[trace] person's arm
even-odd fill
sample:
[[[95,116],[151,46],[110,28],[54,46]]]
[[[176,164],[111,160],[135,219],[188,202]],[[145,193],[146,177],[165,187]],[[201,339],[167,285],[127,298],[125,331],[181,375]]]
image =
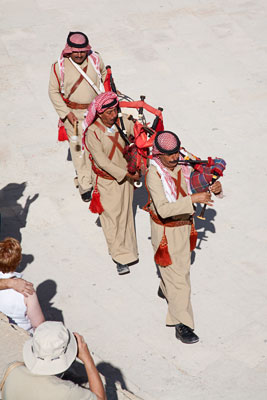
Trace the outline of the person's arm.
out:
[[[36,292],[33,293],[33,294],[24,299],[25,304],[27,308],[27,316],[29,317],[31,324],[34,329],[38,327],[41,323],[45,321],[45,319],[39,303],[38,298]]]
[[[100,64],[99,62],[101,76],[102,80],[103,84],[104,83],[107,73],[107,71],[104,63],[102,58],[99,53],[98,53]]]
[[[84,364],[86,371],[88,379],[90,390],[96,395],[98,400],[106,400],[106,396],[102,381],[93,360],[87,345],[84,340],[82,336],[75,332],[74,333],[77,340],[78,352],[77,356]]]
[[[11,278],[7,279],[0,279],[0,290],[7,289],[13,289],[22,294],[26,297],[33,294],[34,292],[33,284],[32,283],[20,278]]]
[[[64,120],[67,116],[69,113],[69,109],[62,98],[60,91],[59,83],[57,79],[58,78],[60,82],[59,74],[58,63],[56,63],[56,69],[55,67],[56,73],[56,75],[54,69],[54,65],[52,65],[50,76],[48,93],[51,101],[56,111],[61,119]]]

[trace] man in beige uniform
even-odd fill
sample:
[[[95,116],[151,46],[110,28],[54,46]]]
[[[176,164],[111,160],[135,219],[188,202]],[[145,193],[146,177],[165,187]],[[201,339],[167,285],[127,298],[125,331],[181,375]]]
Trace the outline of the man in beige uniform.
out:
[[[82,336],[77,333],[72,334],[61,322],[47,321],[38,326],[34,333],[32,338],[25,342],[23,350],[23,355],[24,363],[19,362],[11,364],[5,375],[2,391],[2,400],[107,400],[101,379],[95,365],[89,350]],[[68,380],[64,380],[56,376],[68,370],[75,360],[77,356],[84,364],[89,382],[90,390],[81,387]]]
[[[103,62],[99,54],[92,51],[87,36],[81,32],[70,32],[67,39],[67,43],[58,62],[52,65],[49,84],[49,95],[54,107],[60,118],[60,124],[63,123],[67,133],[72,160],[77,174],[80,193],[84,201],[89,201],[91,197],[90,193],[92,185],[91,180],[91,168],[86,169],[82,168],[84,161],[81,149],[82,123],[86,109],[99,92],[104,91],[102,82],[104,82],[106,75],[106,70]],[[89,83],[85,76],[89,77]],[[77,123],[77,129],[73,128]]]
[[[96,97],[89,107],[87,115],[85,119],[84,126],[86,132],[85,141],[87,157],[87,162],[90,162],[88,158],[90,154],[92,162],[94,190],[90,207],[92,212],[98,212],[100,216],[101,225],[103,229],[108,246],[109,252],[113,260],[117,265],[117,272],[122,275],[130,272],[128,265],[137,261],[138,257],[137,246],[132,207],[133,195],[133,180],[139,180],[139,174],[132,175],[127,172],[127,163],[123,155],[123,150],[125,146],[125,142],[120,135],[118,128],[119,124],[117,107],[118,103],[118,98],[116,94],[112,92],[106,92]],[[128,120],[125,115],[123,119],[126,130],[128,136],[133,133],[133,122]]]
[[[152,152],[153,158],[147,176],[147,186],[152,200],[149,206],[151,225],[151,238],[155,256],[155,260],[159,267],[161,278],[159,295],[168,301],[168,311],[165,325],[176,327],[176,337],[185,343],[194,343],[199,340],[198,336],[193,332],[194,328],[193,313],[190,298],[191,287],[190,282],[190,234],[194,210],[193,203],[203,203],[212,206],[211,194],[208,192],[198,193],[188,196],[187,189],[181,166],[178,165],[180,142],[178,138],[173,132],[161,131],[156,136]],[[221,191],[220,183],[216,182],[210,189],[216,194]]]

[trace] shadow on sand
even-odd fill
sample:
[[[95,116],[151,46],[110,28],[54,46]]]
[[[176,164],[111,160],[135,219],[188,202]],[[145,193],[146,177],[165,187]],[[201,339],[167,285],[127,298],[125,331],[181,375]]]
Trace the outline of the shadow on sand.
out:
[[[125,382],[124,377],[120,369],[116,367],[109,363],[104,362],[100,362],[97,366],[98,371],[105,377],[105,388],[107,396],[107,400],[118,400],[118,396],[116,386],[116,382],[120,385],[123,390],[125,390],[129,391]]]
[[[205,220],[202,220],[196,217],[201,213],[202,207],[200,204],[197,204],[196,212],[194,220],[196,231],[197,229],[198,235],[196,249],[192,252],[191,257],[191,264],[193,264],[195,260],[196,254],[196,250],[201,250],[201,246],[202,242],[204,242],[208,241],[208,239],[207,232],[216,233],[215,224],[214,226],[215,217],[217,213],[216,212],[213,208],[207,208],[205,212]]]
[[[105,380],[105,389],[107,397],[107,400],[118,400],[119,398],[117,391],[116,384],[117,382],[123,390],[129,391],[126,384],[122,373],[119,368],[115,367],[109,363],[104,362],[100,362],[97,366],[97,370],[104,376]],[[63,379],[66,380],[70,380],[75,383],[81,385],[85,385],[85,387],[88,387],[87,383],[88,381],[85,368],[81,362],[75,361],[71,366],[64,374]]]
[[[57,285],[55,281],[49,279],[39,284],[36,290],[37,295],[44,315],[45,316],[45,320],[56,321],[60,321],[64,323],[64,319],[62,311],[53,306],[52,298],[56,295],[57,291]]]
[[[33,196],[28,196],[25,203],[24,207],[17,201],[22,197],[27,184],[28,183],[24,182],[20,184],[16,183],[10,183],[4,187],[0,191],[0,206],[1,222],[0,239],[2,240],[6,237],[13,237],[21,243],[22,237],[21,233],[21,229],[26,227],[27,218],[29,211],[30,206],[39,196],[38,192]],[[22,260],[20,265],[17,269],[17,272],[22,272],[27,266],[29,264],[33,262],[34,258],[32,254],[22,254]]]

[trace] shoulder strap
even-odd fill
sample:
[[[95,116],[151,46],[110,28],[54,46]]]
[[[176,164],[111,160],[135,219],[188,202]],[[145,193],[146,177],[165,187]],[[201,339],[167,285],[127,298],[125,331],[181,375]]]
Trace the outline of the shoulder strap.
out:
[[[69,60],[73,65],[85,79],[93,89],[96,93],[98,95],[102,93],[103,92],[99,90],[95,84],[89,77],[80,67],[79,65],[74,62],[70,57]]]
[[[81,83],[84,78],[81,74],[79,78],[72,87],[68,96],[67,99],[71,98],[70,97],[75,91]],[[87,64],[83,70],[86,73],[88,65]]]
[[[0,390],[2,391],[6,380],[8,376],[12,370],[19,366],[25,365],[24,362],[20,362],[19,361],[15,362],[10,365],[9,366],[6,371],[2,380],[0,384]]]

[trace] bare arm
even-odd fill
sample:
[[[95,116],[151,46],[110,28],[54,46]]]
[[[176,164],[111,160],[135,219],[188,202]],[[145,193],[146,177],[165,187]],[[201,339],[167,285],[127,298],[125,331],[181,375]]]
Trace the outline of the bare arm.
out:
[[[82,336],[75,332],[74,335],[76,336],[78,347],[78,352],[77,357],[84,363],[88,379],[90,390],[96,395],[98,400],[106,400],[106,396],[102,381],[93,360],[87,345],[84,340]]]
[[[20,278],[11,278],[7,279],[0,279],[0,290],[7,289],[13,289],[22,294],[26,297],[33,294],[34,292],[33,284],[32,283]]]
[[[31,324],[34,329],[38,327],[41,323],[45,321],[45,319],[42,311],[37,297],[36,292],[33,293],[33,294],[24,299],[25,304],[27,308],[27,314],[30,320]]]

